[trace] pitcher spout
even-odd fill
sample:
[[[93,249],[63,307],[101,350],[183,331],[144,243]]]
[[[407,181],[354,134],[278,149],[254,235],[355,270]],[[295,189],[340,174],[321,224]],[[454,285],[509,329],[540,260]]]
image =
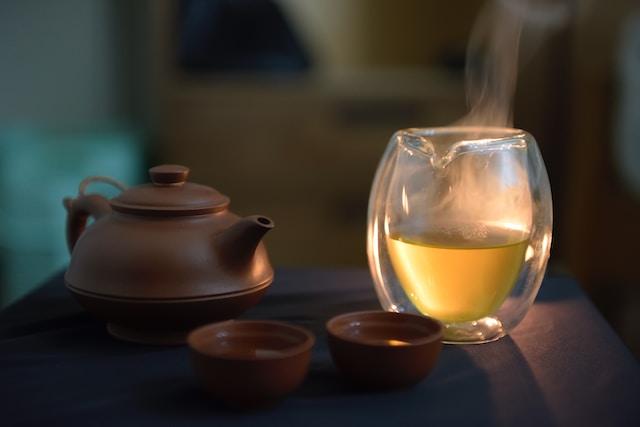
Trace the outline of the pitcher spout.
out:
[[[219,253],[223,264],[230,269],[240,269],[249,264],[253,258],[254,254],[264,235],[275,226],[273,221],[265,216],[258,215],[254,215],[243,218],[217,236],[216,242],[219,246]]]

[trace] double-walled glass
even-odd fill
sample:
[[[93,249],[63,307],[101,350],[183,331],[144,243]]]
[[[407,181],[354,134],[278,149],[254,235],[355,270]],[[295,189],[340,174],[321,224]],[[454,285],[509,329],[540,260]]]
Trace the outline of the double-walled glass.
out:
[[[377,170],[370,197],[368,219],[368,259],[380,302],[387,311],[420,313],[438,319],[445,324],[445,341],[453,343],[476,343],[492,341],[504,336],[522,320],[535,299],[545,271],[550,249],[552,226],[552,207],[549,183],[545,167],[535,140],[529,133],[518,129],[490,127],[445,127],[400,130],[393,135]]]

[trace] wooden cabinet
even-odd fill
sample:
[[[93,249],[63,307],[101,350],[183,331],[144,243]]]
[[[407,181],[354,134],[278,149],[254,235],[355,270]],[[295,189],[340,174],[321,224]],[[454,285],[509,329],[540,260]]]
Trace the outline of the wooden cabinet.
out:
[[[365,248],[365,233],[368,196],[375,169],[393,131],[404,127],[448,124],[465,113],[460,81],[445,74],[423,70],[414,72],[361,73],[331,80],[311,76],[282,79],[271,79],[258,76],[175,81],[168,90],[162,118],[158,123],[158,133],[161,143],[158,160],[186,164],[192,168],[192,179],[215,187],[231,196],[233,209],[243,214],[261,213],[272,217],[278,228],[269,236],[268,244],[274,263],[278,265],[364,265],[366,261]]]

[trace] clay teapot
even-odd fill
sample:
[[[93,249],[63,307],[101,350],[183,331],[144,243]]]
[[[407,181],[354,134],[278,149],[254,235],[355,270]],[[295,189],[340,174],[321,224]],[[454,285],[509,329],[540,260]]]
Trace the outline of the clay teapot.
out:
[[[148,170],[152,183],[129,188],[112,179],[103,177],[86,178],[81,184],[78,197],[63,200],[67,211],[67,241],[72,259],[65,275],[65,284],[81,305],[93,314],[107,321],[109,332],[114,336],[131,341],[160,344],[184,343],[186,333],[194,327],[211,322],[235,317],[257,303],[273,280],[273,272],[261,237],[275,225],[269,218],[257,215],[242,218],[228,210],[229,198],[210,187],[187,182],[189,168],[177,165],[160,165]],[[124,190],[118,196],[109,200],[99,194],[85,194],[86,185],[95,181],[106,181]],[[86,226],[89,216],[96,220],[90,226]]]

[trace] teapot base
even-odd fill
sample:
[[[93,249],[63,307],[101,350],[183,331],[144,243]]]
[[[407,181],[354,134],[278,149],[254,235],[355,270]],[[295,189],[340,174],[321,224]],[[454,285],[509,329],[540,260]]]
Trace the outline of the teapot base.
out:
[[[186,335],[194,328],[206,324],[235,318],[258,303],[269,287],[271,280],[256,287],[239,293],[183,299],[141,299],[121,298],[94,294],[78,289],[67,283],[67,288],[81,306],[96,317],[108,323],[107,330],[113,337],[131,342],[158,345],[180,345],[186,343]]]
[[[190,330],[149,330],[133,328],[113,323],[107,323],[106,329],[111,336],[121,340],[142,344],[166,346],[176,346],[186,344],[186,338]]]

